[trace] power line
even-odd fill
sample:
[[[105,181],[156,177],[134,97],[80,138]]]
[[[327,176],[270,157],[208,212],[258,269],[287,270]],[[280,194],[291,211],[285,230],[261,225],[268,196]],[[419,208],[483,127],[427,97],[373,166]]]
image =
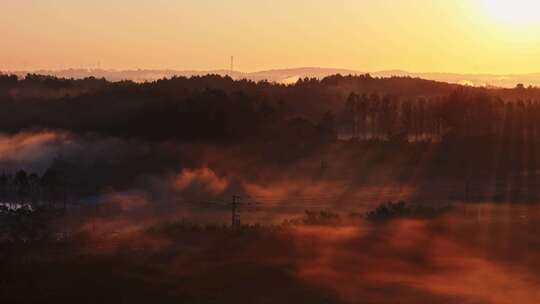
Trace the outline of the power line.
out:
[[[240,227],[241,226],[240,209],[241,206],[248,206],[261,204],[258,202],[252,202],[250,201],[246,202],[242,202],[241,200],[241,196],[237,195],[233,195],[232,197],[232,201],[229,203],[221,201],[209,202],[201,202],[204,204],[209,204],[225,206],[228,205],[231,207],[231,228],[236,229]]]

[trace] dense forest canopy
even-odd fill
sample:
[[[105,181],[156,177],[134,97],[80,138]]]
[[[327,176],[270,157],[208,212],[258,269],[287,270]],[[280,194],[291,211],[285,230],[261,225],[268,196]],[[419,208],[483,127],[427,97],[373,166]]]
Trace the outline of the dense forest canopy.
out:
[[[152,140],[177,140],[187,142],[238,142],[282,139],[319,141],[332,140],[335,133],[366,139],[390,139],[396,137],[439,139],[446,135],[469,135],[484,136],[502,132],[507,120],[522,122],[529,127],[536,119],[540,89],[518,86],[514,89],[494,89],[476,88],[406,77],[374,78],[369,75],[357,76],[332,76],[321,79],[302,79],[292,85],[242,80],[236,81],[228,77],[209,75],[201,77],[178,77],[139,84],[130,81],[114,82],[93,78],[77,80],[30,74],[20,80],[15,76],[0,76],[0,131],[15,132],[28,129],[54,129],[80,133],[93,133],[109,136],[134,137]]]

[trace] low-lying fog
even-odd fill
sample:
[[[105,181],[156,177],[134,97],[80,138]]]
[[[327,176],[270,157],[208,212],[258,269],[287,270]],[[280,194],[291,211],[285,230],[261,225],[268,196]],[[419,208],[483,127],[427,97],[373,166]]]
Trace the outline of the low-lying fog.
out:
[[[79,206],[99,205],[99,213],[131,212],[135,209],[162,213],[170,215],[179,210],[200,220],[228,223],[231,198],[237,194],[244,205],[239,209],[244,223],[274,224],[294,215],[301,215],[304,210],[330,210],[347,214],[362,214],[383,202],[404,200],[409,203],[442,206],[462,202],[477,192],[476,203],[490,201],[491,197],[502,191],[512,192],[511,185],[501,190],[490,177],[485,180],[465,181],[459,176],[434,175],[428,165],[434,157],[434,148],[422,148],[402,152],[400,156],[389,155],[379,147],[344,148],[340,147],[323,147],[299,157],[291,157],[286,149],[252,145],[235,146],[185,145],[172,142],[150,143],[133,139],[105,138],[94,136],[76,136],[70,133],[49,131],[0,136],[0,170],[11,174],[21,169],[41,175],[49,166],[60,166],[74,190],[69,202]],[[533,196],[535,192],[531,184],[517,183],[524,197]],[[216,214],[228,214],[220,220]],[[121,206],[115,209],[110,206]]]
[[[539,303],[540,264],[537,258],[540,247],[540,209],[532,203],[484,202],[465,203],[461,194],[464,188],[460,181],[430,181],[422,165],[429,160],[431,150],[415,156],[414,169],[406,171],[393,159],[377,159],[379,151],[354,151],[325,148],[305,156],[282,162],[274,161],[258,147],[183,145],[171,142],[149,144],[141,141],[90,136],[80,137],[66,133],[40,132],[0,136],[0,165],[8,173],[21,169],[40,174],[55,162],[61,161],[80,192],[70,198],[73,205],[61,225],[88,233],[96,242],[84,249],[89,254],[119,257],[141,267],[153,267],[151,272],[130,274],[146,281],[156,282],[167,276],[168,295],[187,294],[192,299],[208,298],[210,289],[220,291],[219,299],[234,298],[247,302],[280,301],[283,294],[291,299],[309,300],[309,295],[337,303]],[[229,225],[231,218],[231,200],[233,195],[241,196],[240,212],[242,223],[266,225],[272,231],[261,237],[235,240],[233,236],[216,236],[219,230],[200,230],[160,233],[160,227],[169,223]],[[455,205],[450,211],[432,218],[406,219],[372,222],[363,215],[382,202],[391,200],[438,206]],[[330,225],[313,225],[300,222],[283,228],[283,221],[302,217],[305,210],[327,210],[339,215],[339,221]],[[249,286],[248,291],[220,288],[227,281]],[[269,274],[263,280],[249,281],[251,271]],[[160,258],[158,266],[149,266],[145,261]],[[225,244],[229,251],[217,250],[218,244]],[[280,293],[273,293],[269,287],[280,288]]]

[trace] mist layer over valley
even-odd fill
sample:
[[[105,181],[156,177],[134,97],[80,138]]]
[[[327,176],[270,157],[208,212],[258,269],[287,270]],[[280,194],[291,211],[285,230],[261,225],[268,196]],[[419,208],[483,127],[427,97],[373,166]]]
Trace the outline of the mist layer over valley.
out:
[[[306,79],[290,85],[235,80],[214,75],[188,78],[181,77],[140,84],[132,82],[110,82],[93,78],[70,80],[31,74],[24,79],[0,76],[0,202],[2,210],[1,245],[2,298],[17,303],[78,301],[188,303],[420,303],[537,303],[539,222],[538,198],[540,90],[533,88],[485,89],[411,78],[373,78],[369,76],[331,76],[321,80]],[[81,301],[79,294],[90,287],[94,291]]]

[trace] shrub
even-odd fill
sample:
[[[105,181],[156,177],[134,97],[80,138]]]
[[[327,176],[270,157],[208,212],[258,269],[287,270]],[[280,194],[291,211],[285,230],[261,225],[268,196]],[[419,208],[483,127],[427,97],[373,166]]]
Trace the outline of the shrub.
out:
[[[367,212],[365,217],[369,220],[386,220],[398,218],[430,218],[438,216],[451,210],[451,206],[439,207],[433,207],[422,205],[414,205],[416,206],[408,205],[404,201],[400,201],[396,203],[390,202],[381,204],[377,206],[375,210]]]

